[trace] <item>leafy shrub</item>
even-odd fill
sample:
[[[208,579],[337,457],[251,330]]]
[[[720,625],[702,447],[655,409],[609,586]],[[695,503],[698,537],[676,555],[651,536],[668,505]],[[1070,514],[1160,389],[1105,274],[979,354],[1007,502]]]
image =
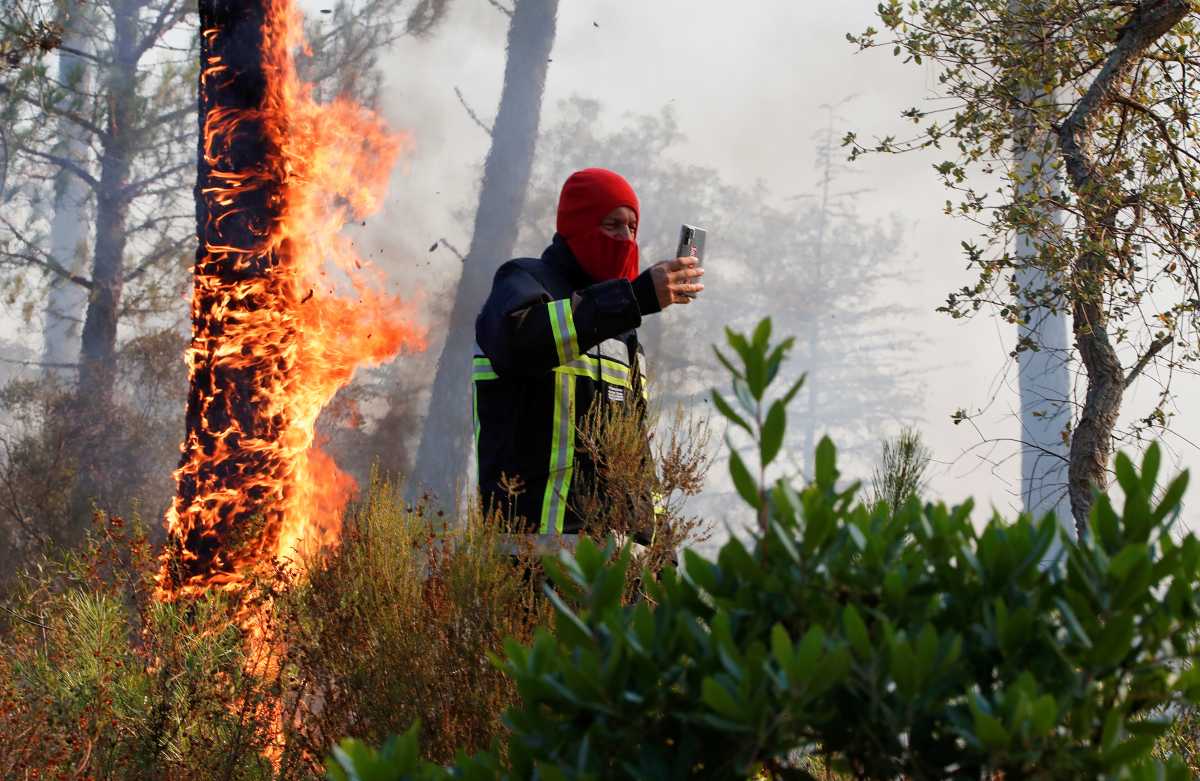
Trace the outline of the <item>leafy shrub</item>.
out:
[[[951,508],[910,498],[902,507],[858,502],[859,485],[839,485],[834,445],[824,439],[817,448],[814,481],[806,487],[762,479],[783,442],[786,403],[797,387],[769,404],[766,396],[789,344],[772,345],[767,321],[749,338],[731,332],[734,405],[716,396],[722,414],[754,436],[758,451],[751,462],[732,451],[729,465],[739,493],[757,511],[761,526],[748,545],[732,538],[713,562],[687,551],[683,568],[648,585],[654,604],[623,605],[620,598],[630,551],[581,543],[575,554],[545,561],[556,588],[546,591],[555,608],[554,632],[540,630],[530,644],[509,641],[502,664],[522,696],[504,718],[510,730],[505,752],[481,752],[446,771],[419,760],[414,731],[392,741],[382,754],[353,741],[343,742],[330,763],[331,778],[723,778],[740,777],[813,778],[805,763],[811,756],[853,778],[1188,778],[1177,760],[1161,766],[1150,752],[1170,725],[1164,709],[1192,704],[1200,697],[1200,670],[1187,666],[1196,653],[1200,605],[1194,592],[1200,546],[1193,534],[1171,537],[1188,476],[1179,476],[1158,492],[1159,449],[1149,447],[1138,470],[1122,453],[1114,463],[1126,504],[1119,514],[1104,495],[1096,500],[1089,535],[1077,543],[1064,539],[1057,555],[1048,556],[1060,531],[1055,518],[991,519],[981,531],[970,522],[971,502]]]

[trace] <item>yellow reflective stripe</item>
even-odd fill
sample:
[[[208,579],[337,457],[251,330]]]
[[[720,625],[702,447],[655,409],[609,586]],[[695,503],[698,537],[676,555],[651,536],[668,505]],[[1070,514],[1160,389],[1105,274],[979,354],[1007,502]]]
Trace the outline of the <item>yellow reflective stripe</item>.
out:
[[[576,331],[574,325],[570,298],[550,302],[547,307],[560,365],[570,363],[579,357],[580,353]]]
[[[540,530],[543,534],[553,532],[562,533],[573,467],[575,420],[575,380],[571,373],[559,373],[557,377],[549,471],[543,501]]]
[[[621,385],[625,387],[631,387],[630,374],[630,369],[625,365],[607,358],[600,358],[601,378],[607,383]]]
[[[485,357],[475,356],[473,364],[473,380],[489,380],[498,379],[498,374],[494,371],[489,359]]]
[[[478,470],[479,458],[479,446],[481,426],[478,409],[478,390],[472,382],[472,395],[473,417],[474,434],[477,464]]]

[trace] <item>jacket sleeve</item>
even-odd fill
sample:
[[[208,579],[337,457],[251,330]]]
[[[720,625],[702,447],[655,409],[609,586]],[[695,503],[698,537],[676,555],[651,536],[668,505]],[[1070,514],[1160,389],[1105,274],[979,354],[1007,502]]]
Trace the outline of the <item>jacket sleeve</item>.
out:
[[[652,297],[653,288],[648,276],[631,283],[624,279],[603,282],[577,291],[581,301],[573,307],[570,298],[554,299],[531,273],[510,262],[498,270],[489,296],[476,321],[476,340],[498,375],[523,375],[538,374],[572,361],[602,341],[639,326],[644,309],[657,311],[649,302],[646,285]]]

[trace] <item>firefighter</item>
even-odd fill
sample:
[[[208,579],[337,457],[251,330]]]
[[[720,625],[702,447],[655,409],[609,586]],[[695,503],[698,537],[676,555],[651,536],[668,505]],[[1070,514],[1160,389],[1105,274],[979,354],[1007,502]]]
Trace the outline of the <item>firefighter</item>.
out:
[[[584,525],[574,506],[573,487],[594,476],[590,458],[576,447],[576,429],[595,404],[642,403],[646,396],[645,355],[638,342],[637,330],[644,318],[675,304],[688,304],[704,287],[699,278],[704,274],[694,258],[667,259],[639,272],[638,232],[639,202],[633,189],[621,175],[598,167],[572,173],[561,190],[555,236],[540,258],[512,259],[498,269],[489,295],[477,319],[473,377],[473,398],[479,486],[484,506],[512,521],[512,532],[537,536],[541,542],[575,540]],[[635,538],[645,543],[652,524],[652,510],[645,529],[635,530]]]

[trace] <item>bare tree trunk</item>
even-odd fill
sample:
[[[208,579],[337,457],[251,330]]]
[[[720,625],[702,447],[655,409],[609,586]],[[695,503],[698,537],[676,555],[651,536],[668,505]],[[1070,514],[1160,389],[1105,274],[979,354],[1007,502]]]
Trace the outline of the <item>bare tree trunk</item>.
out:
[[[429,490],[443,500],[451,500],[470,460],[470,371],[475,319],[488,293],[495,270],[512,256],[532,168],[550,52],[554,41],[558,0],[516,0],[508,35],[507,62],[499,109],[492,131],[492,144],[486,161],[472,240],[463,268],[443,350],[439,359],[426,420],[416,458],[413,489]]]
[[[1053,294],[1054,287],[1062,288],[1061,279],[1052,277],[1047,268],[1049,259],[1044,256],[1047,237],[1030,230],[1019,232],[1014,240],[1018,266],[1015,273],[1018,289],[1024,293],[1018,338],[1027,348],[1017,353],[1021,433],[1021,492],[1024,511],[1036,518],[1053,511],[1061,527],[1072,528],[1067,477],[1069,458],[1068,438],[1071,422],[1068,329],[1062,294]],[[1014,110],[1014,148],[1017,200],[1035,202],[1035,223],[1059,238],[1065,224],[1062,211],[1047,204],[1048,197],[1056,196],[1063,187],[1062,175],[1050,164],[1058,152],[1056,140],[1048,128],[1038,128],[1036,113],[1021,106],[1058,105],[1060,98],[1059,90],[1023,89],[1020,104]],[[1042,40],[1029,40],[1030,57],[1042,60]],[[1027,12],[1027,0],[1011,0],[1010,9]],[[1046,73],[1043,80],[1052,81],[1054,74]]]
[[[810,308],[812,317],[807,329],[807,386],[808,406],[802,457],[805,468],[805,480],[815,480],[815,456],[817,425],[819,414],[818,391],[818,372],[821,367],[818,353],[823,343],[823,314],[820,305]],[[820,150],[823,166],[817,231],[813,261],[814,265],[815,284],[811,293],[811,300],[819,302],[826,301],[824,287],[824,260],[825,240],[830,214],[830,189],[833,173],[832,153],[834,108],[828,107],[829,118],[827,130],[820,143]]]
[[[116,350],[118,315],[124,280],[124,259],[130,198],[126,188],[129,183],[136,112],[135,97],[138,55],[138,3],[134,0],[116,0],[112,4],[114,40],[112,66],[106,75],[109,101],[105,140],[101,155],[96,210],[96,236],[90,276],[92,283],[83,326],[76,398],[76,414],[81,430],[76,438],[78,479],[75,489],[76,507],[95,501],[103,505],[109,492],[105,472],[111,456],[104,451],[103,440],[111,414],[116,371]]]
[[[43,333],[43,360],[46,375],[68,381],[74,376],[66,367],[75,363],[79,354],[83,314],[88,291],[77,283],[62,276],[56,276],[51,279],[44,312]],[[51,255],[58,265],[74,276],[83,277],[87,256],[89,223],[86,206],[89,189],[85,183],[65,168],[60,168],[55,178],[55,194],[51,224]],[[62,48],[59,52],[58,79],[64,91],[60,108],[78,112],[73,96],[85,96],[92,91],[93,75],[87,59],[72,52],[88,53],[90,48],[89,26],[92,20],[88,4],[67,13]],[[86,168],[89,132],[68,119],[61,117],[58,121],[60,142],[55,151],[56,155]]]
[[[1097,202],[1103,175],[1095,157],[1091,134],[1105,108],[1110,105],[1146,50],[1191,12],[1190,0],[1143,0],[1125,25],[1111,54],[1059,130],[1059,140],[1068,175],[1086,223],[1087,244],[1096,248],[1083,254],[1076,263],[1075,276],[1076,300],[1073,307],[1073,334],[1088,376],[1085,405],[1071,440],[1069,476],[1071,506],[1078,534],[1085,534],[1093,500],[1092,490],[1105,490],[1108,480],[1108,465],[1112,450],[1112,434],[1119,416],[1126,377],[1107,331],[1108,314],[1102,281],[1119,209],[1137,205],[1137,198],[1126,199],[1116,205],[1106,201]]]

